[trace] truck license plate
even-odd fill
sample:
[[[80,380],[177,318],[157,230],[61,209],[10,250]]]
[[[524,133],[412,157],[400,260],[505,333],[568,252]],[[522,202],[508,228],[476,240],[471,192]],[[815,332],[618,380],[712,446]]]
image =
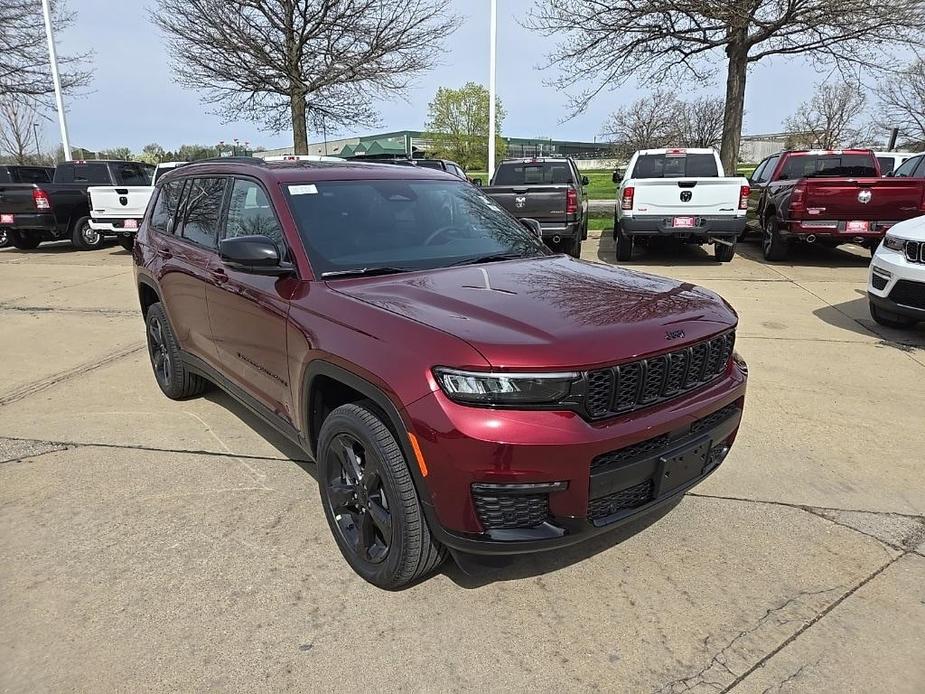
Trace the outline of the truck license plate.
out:
[[[127,230],[137,230],[138,227],[137,220],[132,219],[128,219],[124,221],[123,228]]]
[[[691,217],[674,217],[673,220],[673,227],[678,228],[691,228],[695,226],[695,218]]]
[[[2,214],[0,217],[0,224],[9,224],[11,225],[15,223],[15,216],[12,214]]]
[[[865,233],[869,231],[869,221],[848,221],[846,224],[846,233]]]

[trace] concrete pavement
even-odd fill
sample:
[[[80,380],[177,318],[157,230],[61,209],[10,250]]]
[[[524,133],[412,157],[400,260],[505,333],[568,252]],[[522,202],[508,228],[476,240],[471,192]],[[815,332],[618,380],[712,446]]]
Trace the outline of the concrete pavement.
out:
[[[220,392],[178,404],[161,396],[149,371],[127,255],[116,247],[85,254],[44,246],[37,252],[0,251],[0,349],[7,367],[0,374],[0,684],[4,691],[194,690],[258,691],[360,689],[516,691],[543,687],[560,691],[673,692],[921,692],[925,686],[925,468],[920,444],[925,428],[925,330],[888,331],[870,322],[863,297],[867,264],[864,252],[806,249],[787,264],[766,265],[749,244],[731,265],[719,265],[699,249],[636,255],[633,268],[690,280],[720,292],[742,317],[737,347],[750,364],[750,391],[737,446],[719,471],[662,518],[560,553],[526,558],[468,575],[450,562],[439,575],[399,593],[384,593],[359,580],[341,559],[322,515],[311,463]],[[597,262],[615,262],[607,237],[586,241],[582,255]]]

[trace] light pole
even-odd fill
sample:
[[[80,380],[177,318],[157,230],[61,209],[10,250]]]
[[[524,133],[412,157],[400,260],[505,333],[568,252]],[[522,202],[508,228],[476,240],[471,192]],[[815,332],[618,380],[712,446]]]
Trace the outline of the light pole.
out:
[[[37,155],[41,159],[41,152],[39,136],[38,129],[38,124],[35,122],[33,122],[33,130],[35,139]]]
[[[50,11],[49,0],[42,0],[43,14],[48,47],[50,67],[54,86],[59,123],[65,160],[69,162],[72,158],[69,140],[58,66]]]
[[[496,55],[497,29],[497,0],[491,0],[490,5],[490,65],[489,88],[489,131],[488,154],[488,177],[491,178],[495,169],[496,147]]]

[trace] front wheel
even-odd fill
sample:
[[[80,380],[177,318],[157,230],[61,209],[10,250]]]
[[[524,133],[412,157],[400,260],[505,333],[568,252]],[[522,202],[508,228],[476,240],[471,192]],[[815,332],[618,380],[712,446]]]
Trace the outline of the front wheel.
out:
[[[103,245],[104,239],[103,235],[90,227],[90,216],[80,218],[73,224],[71,240],[73,246],[80,250],[95,250],[99,248]]]
[[[340,550],[355,572],[370,583],[387,590],[399,589],[432,572],[445,560],[446,551],[432,536],[416,493],[409,466],[394,436],[368,402],[345,404],[333,410],[325,420],[320,431],[317,457],[319,486],[325,515]]]
[[[901,329],[912,327],[917,321],[914,319],[891,313],[877,307],[873,302],[869,302],[869,310],[872,318],[879,324],[886,327]]]
[[[779,222],[776,216],[770,215],[765,222],[763,242],[763,254],[765,259],[771,261],[780,261],[786,259],[789,252],[789,242],[781,236],[779,230]]]

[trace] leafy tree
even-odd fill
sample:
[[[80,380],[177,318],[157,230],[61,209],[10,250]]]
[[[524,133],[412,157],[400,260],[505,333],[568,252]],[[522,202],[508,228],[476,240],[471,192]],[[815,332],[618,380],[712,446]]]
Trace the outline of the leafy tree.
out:
[[[579,88],[572,101],[572,114],[581,112],[598,93],[633,79],[641,83],[683,85],[686,80],[698,85],[712,76],[725,62],[726,88],[721,156],[726,169],[734,170],[740,143],[748,71],[752,65],[776,57],[804,56],[811,64],[835,66],[844,72],[887,68],[895,63],[896,46],[922,47],[925,22],[925,3],[921,0],[866,0],[860,3],[843,0],[673,0],[600,0],[537,0],[526,25],[560,41],[550,54],[550,65],[560,68],[560,76],[552,82],[563,89]]]
[[[883,116],[880,124],[887,128],[898,127],[905,147],[917,150],[925,147],[925,59],[919,59],[908,66],[899,74],[884,83],[877,92],[879,104],[878,110]]]
[[[866,97],[858,85],[845,82],[836,84],[828,83],[818,85],[812,98],[802,103],[794,114],[785,121],[785,129],[792,133],[788,141],[788,147],[812,147],[826,149],[858,145],[869,135],[869,130],[862,125],[862,120],[866,106]]]
[[[132,160],[134,157],[131,149],[127,147],[118,147],[99,151],[98,156],[100,159],[123,160]]]
[[[162,146],[157,143],[151,143],[144,146],[139,159],[143,162],[156,165],[165,161],[168,161],[166,151]]]
[[[489,118],[489,92],[483,85],[471,82],[458,89],[440,87],[428,107],[427,138],[431,141],[434,154],[439,158],[449,159],[458,163],[466,170],[483,170],[487,168]],[[502,123],[506,114],[499,98],[496,102],[496,123],[497,133],[501,132]],[[496,136],[496,152],[503,157],[507,144],[500,136]]]
[[[215,105],[228,120],[246,119],[261,123],[273,133],[292,126],[295,154],[307,153],[307,130],[375,122],[374,100],[403,94],[412,79],[431,67],[441,54],[441,41],[455,29],[459,20],[449,12],[449,0],[409,0],[400,3],[389,0],[158,0],[151,18],[165,35],[178,81],[189,88],[203,90],[205,102]]]

